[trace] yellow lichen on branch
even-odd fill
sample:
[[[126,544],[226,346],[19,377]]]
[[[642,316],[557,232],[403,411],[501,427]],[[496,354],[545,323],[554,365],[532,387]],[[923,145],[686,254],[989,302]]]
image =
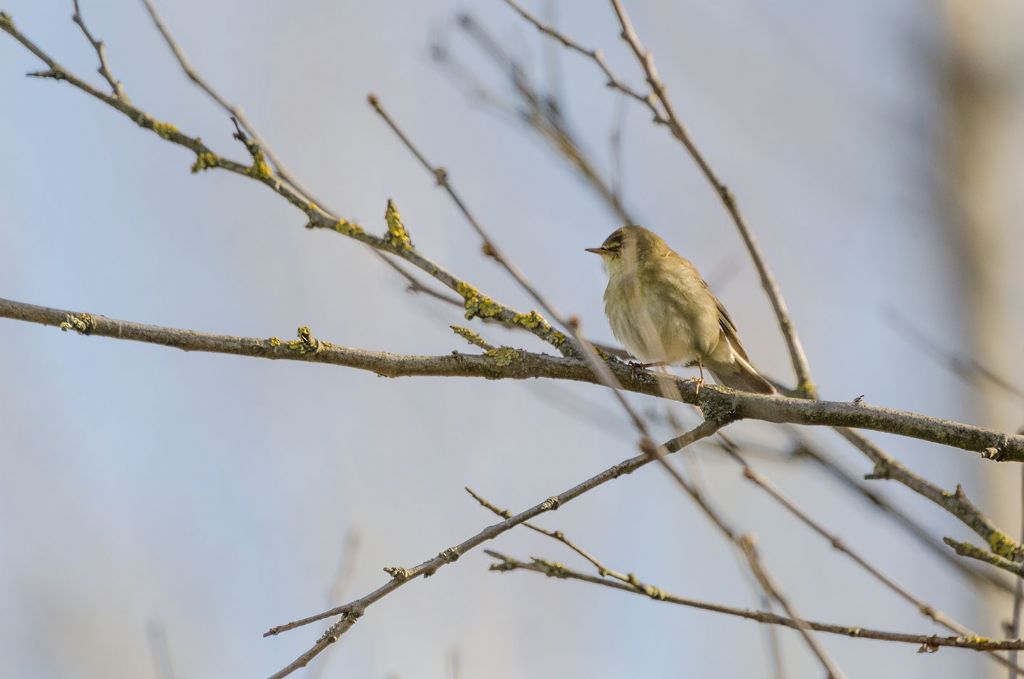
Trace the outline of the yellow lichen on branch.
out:
[[[394,248],[399,251],[412,251],[414,247],[393,200],[389,199],[387,203],[385,218],[387,225],[387,241]]]

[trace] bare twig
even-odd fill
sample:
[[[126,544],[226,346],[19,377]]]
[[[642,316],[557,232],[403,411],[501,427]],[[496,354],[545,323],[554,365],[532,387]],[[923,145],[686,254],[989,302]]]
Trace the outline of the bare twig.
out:
[[[953,492],[946,491],[912,472],[860,433],[848,428],[839,427],[835,430],[874,462],[874,471],[864,478],[875,479],[893,479],[935,503],[953,515],[986,541],[995,556],[1005,557],[1014,562],[1024,562],[1024,547],[995,526],[990,519],[969,500],[959,483]]]
[[[105,45],[102,40],[96,39],[88,29],[81,13],[78,0],[73,0],[74,11],[72,17],[73,22],[78,25],[84,35],[96,52],[99,62],[98,73],[103,76],[110,86],[114,96],[120,99],[127,99],[122,82],[114,77],[109,65],[106,54]]]
[[[469,15],[462,15],[458,23],[481,49],[506,75],[518,99],[517,103],[505,103],[500,110],[513,109],[518,111],[518,119],[535,132],[562,158],[566,160],[585,182],[603,201],[621,223],[637,223],[626,209],[622,201],[621,187],[616,185],[616,177],[610,182],[604,179],[595,162],[584,149],[564,115],[564,109],[555,94],[542,95],[529,79],[523,66],[505,51],[487,30]],[[435,59],[449,67],[457,78],[474,83],[466,68],[457,68],[445,50],[436,50]],[[479,96],[486,91],[486,99],[495,101],[497,97],[478,84],[469,88]],[[617,103],[624,102],[623,98],[616,98]]]
[[[1020,578],[1024,577],[1024,564],[1006,558],[981,548],[970,543],[958,541],[948,537],[943,537],[944,542],[956,551],[961,556],[978,560],[989,564],[1013,574]]]
[[[568,49],[577,53],[593,61],[603,73],[606,79],[606,86],[615,89],[629,97],[643,104],[651,110],[658,122],[667,123],[655,107],[652,93],[643,94],[628,85],[614,74],[608,65],[601,50],[586,48],[533,15],[526,10],[515,0],[504,0],[509,6],[541,32],[556,40]]]
[[[142,0],[152,20],[187,77],[231,116],[237,119],[247,133],[252,136],[271,162],[278,176],[289,184],[308,200],[323,205],[297,178],[286,166],[254,126],[241,108],[231,103],[216,90],[198,71],[187,58],[182,47],[174,37],[166,23],[158,12],[152,0]]]
[[[607,567],[586,550],[574,542],[568,539],[562,531],[546,529],[530,522],[524,522],[522,525],[536,532],[551,538],[561,543],[593,565],[600,576],[611,577],[624,582],[629,582],[628,576]],[[501,509],[466,486],[465,490],[482,506],[497,515],[506,519],[512,516],[511,511]]]
[[[273,677],[282,677],[305,665],[347,631],[363,613],[367,607],[414,579],[434,574],[437,570],[453,562],[465,553],[485,542],[539,515],[557,508],[587,492],[611,480],[633,472],[649,463],[652,458],[644,454],[623,461],[573,487],[499,523],[488,527],[471,537],[412,568],[391,567],[385,570],[393,576],[387,583],[360,599],[315,615],[272,628],[263,636],[270,636],[327,618],[341,616],[340,620],[329,628],[312,647]],[[705,421],[683,436],[674,440],[680,448],[713,434],[728,422]]]
[[[485,551],[499,561],[490,568],[501,572],[517,570],[534,572],[557,578],[577,580],[648,597],[654,600],[742,618],[766,624],[777,625],[797,629],[797,623],[793,619],[768,612],[739,608],[692,599],[673,594],[655,586],[644,583],[635,578],[633,584],[627,584],[576,571],[556,562],[536,558],[529,562],[521,561],[492,550]],[[1024,639],[993,640],[982,637],[942,637],[934,635],[919,635],[810,621],[806,621],[807,626],[815,631],[857,638],[906,643],[921,646],[923,651],[943,647],[962,648],[983,651],[994,651],[1024,649]]]
[[[1013,591],[1012,586],[989,570],[976,567],[971,563],[959,558],[948,550],[945,545],[915,518],[895,505],[859,477],[842,467],[821,449],[812,444],[792,427],[791,432],[795,437],[793,450],[790,454],[791,459],[810,461],[892,520],[930,552],[976,583],[993,586],[1002,591],[1009,593]],[[718,445],[714,440],[711,445]]]
[[[820,522],[802,509],[765,476],[758,471],[748,462],[728,436],[720,432],[718,438],[724,442],[724,449],[731,458],[741,466],[744,477],[759,487],[800,521],[829,542],[834,549],[846,555],[892,592],[915,607],[921,614],[961,636],[976,636],[974,632],[913,594],[858,553],[848,546],[842,538],[826,529]],[[1004,665],[1009,665],[1013,662],[993,653],[990,658]]]
[[[751,535],[742,535],[738,543],[750,562],[754,574],[765,589],[784,609],[797,630],[828,673],[829,679],[838,679],[845,676],[814,636],[809,633],[813,630],[803,618],[797,615],[786,598],[782,597],[779,591],[778,586],[772,577],[764,568],[759,558],[755,541]]]
[[[698,487],[684,478],[664,457],[662,450],[648,450],[648,454],[659,462],[680,487],[700,508],[712,523],[745,557],[748,567],[767,595],[781,606],[787,613],[808,646],[828,672],[831,679],[839,679],[845,676],[815,637],[810,633],[810,629],[796,612],[794,606],[785,595],[760,558],[753,536],[748,534],[740,535],[710,503]]]
[[[187,77],[245,129],[247,133],[252,136],[256,144],[270,161],[277,176],[286,182],[308,201],[318,205],[328,213],[332,213],[323,201],[317,198],[288,168],[284,162],[255,127],[242,108],[227,101],[198,71],[187,58],[179,42],[175,39],[168,26],[156,9],[152,0],[142,0],[152,20]],[[409,283],[407,290],[416,293],[423,293],[450,304],[461,306],[461,302],[457,299],[439,292],[424,284],[382,253],[374,250],[376,256]]]

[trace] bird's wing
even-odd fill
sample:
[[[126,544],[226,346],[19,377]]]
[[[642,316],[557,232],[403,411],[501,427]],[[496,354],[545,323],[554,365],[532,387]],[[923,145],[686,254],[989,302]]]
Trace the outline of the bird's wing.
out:
[[[721,301],[711,293],[705,281],[704,285],[709,291],[716,303],[719,316],[719,322],[721,330],[736,353],[741,356],[744,360],[749,362],[749,358],[746,353],[740,341],[738,334],[738,330]]]

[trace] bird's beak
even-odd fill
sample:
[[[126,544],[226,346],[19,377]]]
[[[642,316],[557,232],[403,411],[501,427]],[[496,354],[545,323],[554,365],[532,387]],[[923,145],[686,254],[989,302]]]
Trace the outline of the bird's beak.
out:
[[[585,248],[585,251],[600,255],[608,254],[608,250],[602,247],[594,247],[592,248]]]

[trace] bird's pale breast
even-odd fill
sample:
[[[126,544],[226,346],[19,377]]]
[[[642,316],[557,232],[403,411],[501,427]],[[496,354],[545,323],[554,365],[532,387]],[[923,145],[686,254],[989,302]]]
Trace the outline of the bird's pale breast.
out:
[[[645,273],[623,272],[611,276],[604,296],[606,313],[613,333],[629,352],[642,361],[654,363],[684,363],[710,354],[719,343],[720,330],[717,306],[713,297],[689,263],[679,258],[662,266],[645,267]]]

